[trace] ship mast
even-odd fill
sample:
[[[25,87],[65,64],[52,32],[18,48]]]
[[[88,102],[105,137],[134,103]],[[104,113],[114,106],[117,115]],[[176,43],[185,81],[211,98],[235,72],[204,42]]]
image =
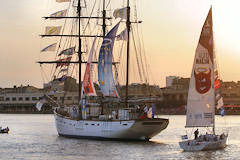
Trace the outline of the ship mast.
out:
[[[126,23],[127,31],[127,37],[128,35],[127,40],[127,56],[126,71],[126,91],[125,95],[126,93],[125,104],[127,108],[128,105],[128,93],[129,77],[129,61],[130,57],[129,56],[130,44],[129,40],[131,23],[130,20],[130,9],[129,0],[127,0],[127,19]]]
[[[81,13],[81,9],[80,0],[78,0],[77,12],[78,16],[78,30],[79,34],[78,32],[79,37],[78,35],[79,47],[78,51],[79,63],[79,76],[78,74],[79,78],[79,86],[78,90],[79,94],[78,99],[79,103],[81,99],[81,90],[82,86],[81,79],[81,62],[82,64],[81,60],[82,58],[81,54],[82,56],[81,48],[81,44],[80,29],[80,21],[81,17],[80,19]]]
[[[103,33],[103,38],[106,34],[106,13],[105,4],[105,0],[103,0],[103,11],[102,15],[103,21],[102,27]]]
[[[79,66],[79,72],[78,76],[79,80],[79,85],[78,92],[79,92],[78,97],[79,103],[81,99],[81,93],[82,85],[81,81],[82,73],[81,74],[82,70],[81,64],[83,63],[87,63],[86,61],[82,61],[82,42],[81,38],[84,37],[88,37],[88,38],[92,37],[96,37],[103,38],[106,34],[106,20],[109,20],[113,18],[109,17],[106,17],[105,0],[103,0],[103,8],[102,17],[94,16],[89,16],[91,17],[85,16],[81,16],[81,9],[82,9],[80,1],[82,0],[78,0],[77,9],[77,16],[61,17],[53,17],[56,19],[77,19],[78,21],[78,33],[76,34],[69,34],[53,35],[49,34],[39,35],[42,37],[74,37],[78,38],[79,47],[77,52],[78,54],[78,61],[61,62],[56,60],[54,61],[39,61],[36,63],[43,64],[56,64],[61,63],[78,64]],[[81,35],[81,19],[101,19],[103,20],[102,27],[103,34],[101,35]],[[47,19],[53,18],[50,16],[47,16],[42,18]],[[113,65],[117,63],[120,63],[118,62],[113,62]],[[99,62],[95,61],[97,62],[91,62],[96,64]]]

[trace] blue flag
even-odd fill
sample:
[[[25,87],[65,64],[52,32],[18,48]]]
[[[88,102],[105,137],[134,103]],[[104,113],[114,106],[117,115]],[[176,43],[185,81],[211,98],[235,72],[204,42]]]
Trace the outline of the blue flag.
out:
[[[222,106],[220,111],[219,112],[222,117],[225,115],[225,111],[224,106]]]

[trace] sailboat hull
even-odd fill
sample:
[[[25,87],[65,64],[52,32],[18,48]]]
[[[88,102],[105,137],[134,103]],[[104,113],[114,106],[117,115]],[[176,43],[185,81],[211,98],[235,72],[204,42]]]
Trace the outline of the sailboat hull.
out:
[[[148,140],[152,138],[154,136],[158,134],[168,126],[169,121],[170,120],[161,118],[145,120],[122,120],[124,121],[116,120],[109,121],[91,120],[75,120],[69,119],[60,115],[55,112],[54,114],[56,125],[57,131],[60,136],[80,138],[106,139],[132,140]]]
[[[205,141],[207,140],[203,141],[195,140],[190,140],[179,142],[180,147],[185,151],[196,151],[213,150],[222,149],[226,147],[227,145],[227,140],[228,136],[224,136],[223,138],[218,138],[220,137],[215,135],[215,137],[219,137],[214,140],[213,139],[211,140]]]

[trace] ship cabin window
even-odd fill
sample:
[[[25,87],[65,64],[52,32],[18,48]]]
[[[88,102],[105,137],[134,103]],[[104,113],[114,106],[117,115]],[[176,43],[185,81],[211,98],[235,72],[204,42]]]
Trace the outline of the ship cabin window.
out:
[[[12,101],[16,101],[18,99],[16,97],[12,97]]]
[[[59,99],[57,97],[53,97],[54,101],[55,100]]]
[[[19,97],[18,100],[18,101],[22,101],[23,99],[23,97]]]
[[[4,100],[6,101],[10,101],[10,98],[8,97]]]
[[[31,98],[27,97],[26,96],[25,101],[29,101],[30,99]]]
[[[35,101],[37,100],[37,97],[32,97],[32,100]]]
[[[67,100],[72,100],[72,97],[67,97]]]

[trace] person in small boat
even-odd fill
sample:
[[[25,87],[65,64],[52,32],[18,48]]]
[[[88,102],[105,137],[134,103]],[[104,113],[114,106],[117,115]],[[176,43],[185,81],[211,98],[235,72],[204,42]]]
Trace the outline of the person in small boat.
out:
[[[198,137],[199,132],[198,129],[194,132],[195,138],[196,140]]]

